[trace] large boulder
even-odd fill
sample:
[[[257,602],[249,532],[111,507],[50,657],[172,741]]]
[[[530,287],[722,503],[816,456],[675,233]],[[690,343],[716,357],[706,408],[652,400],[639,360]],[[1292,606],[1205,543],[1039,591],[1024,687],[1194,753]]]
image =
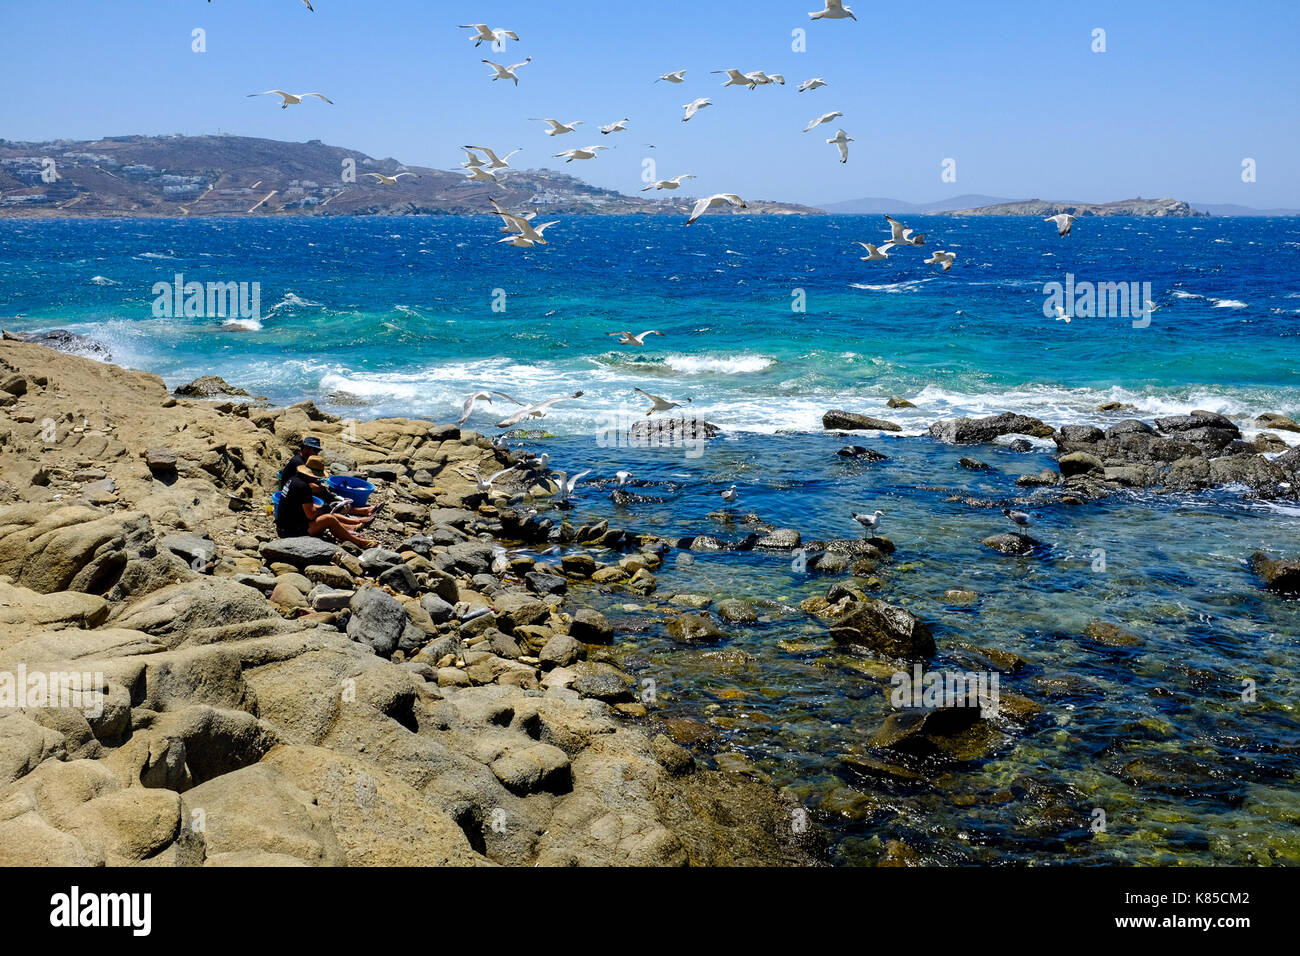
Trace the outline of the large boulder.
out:
[[[1027,534],[1012,532],[993,535],[983,539],[982,544],[986,547],[999,553],[1009,555],[1027,555],[1036,550],[1042,543]]]
[[[911,612],[878,600],[852,602],[845,613],[830,622],[830,636],[836,643],[861,646],[885,657],[909,659],[928,659],[936,653],[936,646],[929,627]]]
[[[864,415],[836,409],[825,413],[822,420],[824,429],[829,430],[880,430],[894,432],[902,432],[901,426],[893,422]]]
[[[263,543],[259,549],[263,559],[269,563],[281,562],[291,564],[301,569],[311,565],[329,564],[340,549],[337,545],[320,538],[305,536],[299,537],[277,539]]]
[[[359,590],[353,595],[349,605],[351,614],[347,627],[347,635],[354,640],[367,645],[379,655],[386,658],[397,649],[408,622],[407,614],[401,602],[384,590],[367,587]]]
[[[1240,430],[1231,420],[1220,414],[1203,410],[1194,410],[1187,414],[1156,419],[1155,424],[1160,431],[1166,433],[1191,431],[1208,428],[1222,430],[1232,433],[1236,437],[1240,437]]]
[[[1054,430],[1039,419],[1009,412],[981,418],[964,418],[940,421],[930,425],[929,434],[936,440],[953,444],[970,444],[991,442],[999,437],[1011,434],[1021,434],[1048,439],[1054,435]]]
[[[1300,594],[1300,559],[1272,559],[1263,552],[1256,552],[1252,557],[1250,562],[1252,570],[1262,579],[1266,587],[1270,590],[1282,593]]]

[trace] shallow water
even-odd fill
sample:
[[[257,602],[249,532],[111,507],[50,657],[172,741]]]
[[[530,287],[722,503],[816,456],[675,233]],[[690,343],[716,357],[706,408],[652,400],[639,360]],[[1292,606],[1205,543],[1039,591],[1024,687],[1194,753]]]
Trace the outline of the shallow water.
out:
[[[1293,278],[1300,238],[1297,220],[1081,220],[1067,241],[1036,220],[918,218],[931,246],[866,265],[851,241],[880,233],[879,218],[704,219],[688,232],[671,219],[566,217],[545,250],[496,247],[494,218],[304,221],[0,222],[0,316],[8,329],[72,328],[108,342],[118,362],[162,373],[171,384],[212,373],[283,403],[348,390],[371,404],[331,409],[353,415],[424,415],[447,421],[471,388],[501,388],[529,399],[586,389],[539,423],[556,436],[527,444],[569,472],[596,469],[575,495],[574,524],[600,516],[637,531],[739,538],[745,529],[715,519],[721,488],[738,485],[738,508],[811,539],[861,536],[849,512],[881,508],[897,553],[877,570],[880,597],[911,609],[934,627],[940,669],[984,667],[958,644],[1013,651],[1030,666],[1000,677],[1001,694],[1026,697],[1042,709],[1028,722],[1003,721],[965,757],[867,777],[844,768],[888,715],[891,666],[832,647],[825,626],[796,607],[837,580],[795,571],[790,555],[767,553],[670,554],[653,599],[587,591],[625,635],[615,655],[655,690],[654,717],[705,723],[707,753],[744,755],[756,772],[791,790],[832,829],[831,857],[848,865],[875,861],[885,840],[902,839],[932,862],[1300,863],[1299,602],[1265,594],[1245,564],[1253,550],[1300,555],[1300,507],[1249,501],[1231,489],[1192,496],[1128,493],[1072,507],[1014,486],[1015,477],[1051,466],[1050,446],[1019,454],[1002,445],[951,448],[921,436],[935,418],[1015,410],[1058,424],[1117,419],[1094,409],[1103,400],[1131,401],[1145,418],[1204,406],[1234,416],[1250,435],[1261,411],[1300,415],[1300,295]],[[633,385],[681,399],[727,431],[695,458],[678,449],[602,448],[598,428],[612,414],[643,416]],[[1124,319],[1077,319],[1068,326],[1044,317],[1042,285],[1069,272],[1094,281],[1151,281],[1159,309],[1145,330]],[[151,287],[180,271],[190,280],[262,282],[260,329],[235,329],[214,318],[154,319]],[[676,593],[765,601],[758,626],[727,626],[728,639],[712,647],[680,647],[662,629]],[[836,457],[845,440],[820,433],[820,414],[836,406],[897,420],[905,433],[852,438],[890,456],[876,465]],[[1038,515],[1032,533],[1048,546],[1039,557],[1005,558],[980,547],[982,537],[1012,528],[999,510],[1012,501]],[[649,501],[619,510],[606,496],[617,469],[632,470]],[[1134,647],[1105,647],[1082,635],[1092,619],[1114,622],[1141,639]],[[641,350],[612,345],[606,331],[664,330]],[[931,273],[920,262],[936,244],[959,254],[952,273]],[[491,434],[502,403],[476,413],[470,425]],[[977,592],[974,605],[944,603],[951,587]],[[885,410],[890,394],[909,396],[919,410]],[[956,466],[964,454],[993,466],[980,474]],[[792,292],[803,289],[808,312],[791,312]],[[493,290],[506,291],[506,312],[492,312]],[[1242,701],[1244,680],[1255,681],[1256,700]]]

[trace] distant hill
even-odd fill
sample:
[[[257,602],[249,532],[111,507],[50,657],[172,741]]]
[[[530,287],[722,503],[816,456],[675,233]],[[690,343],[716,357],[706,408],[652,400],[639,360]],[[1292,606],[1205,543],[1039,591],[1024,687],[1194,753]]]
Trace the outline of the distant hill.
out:
[[[409,165],[314,141],[295,143],[226,135],[189,137],[118,136],[92,141],[21,143],[0,140],[0,217],[162,217],[244,215],[417,215],[482,213],[489,210],[489,195],[510,208],[539,208],[544,214],[687,214],[693,201],[683,190],[652,199],[592,186],[573,176],[547,170],[507,170],[500,184],[469,182],[464,173]],[[818,208],[748,199],[751,214],[822,214]],[[365,173],[392,174],[403,171],[415,172],[420,178],[402,177],[395,186],[381,186]],[[46,183],[51,168],[58,178]]]
[[[1088,203],[1033,200],[1007,202],[984,206],[949,211],[944,214],[958,216],[1036,216],[1043,217],[1066,213],[1080,217],[1093,216],[1193,217],[1208,215],[1193,209],[1187,202],[1170,198],[1144,199],[1140,198],[1098,204]]]
[[[832,214],[858,215],[873,214],[901,214],[920,215],[1009,202],[1007,199],[976,194],[967,194],[947,199],[924,203],[914,203],[893,199],[873,197],[823,204],[819,207]]]
[[[1300,216],[1300,209],[1260,209],[1232,204],[1214,204],[1192,203],[1193,208],[1200,212],[1217,217],[1289,217]]]

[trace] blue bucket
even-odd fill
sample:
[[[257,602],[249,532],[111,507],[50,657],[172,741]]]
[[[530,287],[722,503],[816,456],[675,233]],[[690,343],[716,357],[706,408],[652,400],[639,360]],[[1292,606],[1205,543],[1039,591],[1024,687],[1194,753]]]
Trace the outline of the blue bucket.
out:
[[[283,496],[283,491],[276,491],[271,497],[275,515],[278,519],[278,509]],[[324,500],[314,497],[312,500],[317,507],[324,507]]]
[[[350,476],[338,475],[327,478],[324,482],[325,486],[335,493],[351,500],[355,507],[365,507],[371,494],[375,491],[375,487],[370,483],[362,479]]]

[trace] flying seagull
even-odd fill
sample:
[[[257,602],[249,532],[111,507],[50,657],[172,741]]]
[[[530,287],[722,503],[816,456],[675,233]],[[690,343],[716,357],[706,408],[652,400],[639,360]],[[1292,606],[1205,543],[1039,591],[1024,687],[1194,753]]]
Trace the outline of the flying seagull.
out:
[[[861,261],[882,261],[888,258],[888,251],[895,245],[891,242],[886,242],[878,246],[870,243],[860,242],[856,242],[869,252],[867,256],[861,257]]]
[[[752,76],[743,74],[736,69],[721,70],[711,71],[711,73],[718,74],[725,74],[728,78],[723,85],[724,87],[735,86],[746,86],[752,89],[757,85],[757,81]]]
[[[697,178],[692,174],[683,174],[666,180],[658,180],[644,187],[641,191],[658,190],[676,190],[681,184],[682,180],[689,178]]]
[[[685,75],[687,71],[684,69],[661,75],[655,82],[664,81],[677,84],[683,83]]]
[[[891,227],[891,237],[890,242],[894,245],[899,246],[903,245],[918,246],[924,245],[925,233],[918,234],[886,214],[885,218]]]
[[[842,0],[825,0],[825,8],[821,11],[808,13],[811,20],[828,19],[840,19],[849,18],[856,21],[856,17],[850,8],[845,5]]]
[[[521,67],[530,63],[532,58],[530,55],[525,61],[511,65],[507,67],[489,60],[483,59],[482,62],[493,68],[495,72],[492,81],[504,79],[513,80],[517,87],[520,80],[514,71]]]
[[[247,95],[251,97],[265,95],[277,95],[281,96],[283,101],[281,105],[283,109],[291,105],[296,105],[301,104],[303,99],[307,97],[314,97],[333,105],[333,101],[323,94],[317,92],[313,92],[298,94],[293,94],[275,89]]]
[[[839,118],[843,116],[842,112],[834,111],[825,114],[809,122],[803,131],[805,133],[812,130],[817,126],[831,121],[836,118]]]
[[[561,501],[567,501],[574,491],[579,481],[585,476],[591,473],[590,468],[570,477],[565,472],[561,471],[555,473],[559,476],[558,487],[558,496]]]
[[[949,271],[955,259],[955,254],[941,250],[936,250],[929,259],[923,261],[926,264],[931,265],[940,264],[945,272]]]
[[[521,151],[521,149],[514,150],[507,154],[504,158],[500,157],[492,150],[486,147],[478,146],[465,146],[461,147],[467,151],[472,150],[477,150],[483,153],[488,159],[487,169],[492,170],[505,169],[510,168],[508,162],[510,157]],[[473,164],[476,165],[484,165],[481,160]]]
[[[760,85],[770,85],[774,84],[785,85],[785,77],[781,74],[766,74],[763,70],[758,70],[744,75],[752,80],[755,86]]]
[[[848,143],[855,141],[848,136],[845,130],[839,129],[834,137],[830,138],[826,142],[837,146],[840,154],[840,159],[841,163],[847,163],[848,155]]]
[[[701,97],[684,106],[685,114],[682,122],[686,122],[693,118],[700,109],[712,105],[711,100]]]
[[[485,168],[480,166],[468,167],[468,177],[471,181],[478,182],[483,182],[500,183],[501,181],[496,175]]]
[[[1058,236],[1063,237],[1070,234],[1074,222],[1076,221],[1077,217],[1069,214],[1061,214],[1045,217],[1043,221],[1055,223],[1058,229]]]
[[[476,467],[475,471],[477,491],[485,494],[490,492],[493,482],[502,476],[516,470],[520,465],[514,465],[497,472],[485,479]]]
[[[504,398],[516,405],[524,404],[503,392],[481,390],[466,397],[462,405],[462,415],[456,425],[462,425],[466,422],[472,413],[478,401],[485,401],[492,404],[492,395],[496,395]]]
[[[630,121],[627,117],[622,120],[605,126],[601,126],[600,130],[602,134],[607,135],[620,131],[625,131],[627,128],[626,124]]]
[[[497,428],[508,428],[527,418],[539,418],[544,417],[550,407],[557,403],[582,397],[584,392],[580,390],[570,395],[556,397],[533,405],[527,406],[521,411],[498,423]]]
[[[547,135],[552,136],[561,135],[574,132],[577,126],[582,125],[583,121],[573,121],[567,124],[562,123],[557,120],[549,118],[546,119],[534,118],[540,121],[547,123],[550,127],[547,131]]]
[[[594,145],[581,148],[575,148],[563,151],[555,155],[556,158],[563,157],[567,157],[566,164],[575,160],[588,160],[596,158],[597,151],[610,148],[604,146]]]
[[[797,91],[801,93],[805,91],[815,90],[828,85],[822,78],[812,78],[801,83]]]
[[[628,345],[644,346],[646,337],[653,334],[662,336],[664,333],[657,330],[649,330],[637,335],[633,335],[629,332],[625,331],[621,332],[610,332],[605,334],[620,336],[619,344]]]
[[[506,38],[517,41],[519,37],[512,31],[499,28],[491,29],[485,24],[471,24],[467,25],[459,25],[459,28],[465,28],[477,31],[471,38],[477,48],[483,42],[488,42],[495,45],[503,46]]]
[[[652,406],[645,415],[650,416],[656,411],[668,411],[674,408],[683,407],[683,403],[672,401],[665,397],[649,393],[638,387],[634,387],[634,390],[647,397],[652,402]],[[692,400],[689,396],[684,401],[689,404]]]
[[[738,195],[734,194],[717,194],[698,200],[695,205],[691,215],[687,222],[688,227],[698,219],[711,207],[727,204],[741,208],[748,208],[747,204]]]
[[[379,185],[390,186],[395,186],[400,178],[404,176],[411,176],[415,178],[421,178],[416,174],[408,172],[403,172],[390,176],[374,172],[369,172],[364,175],[375,177]]]

